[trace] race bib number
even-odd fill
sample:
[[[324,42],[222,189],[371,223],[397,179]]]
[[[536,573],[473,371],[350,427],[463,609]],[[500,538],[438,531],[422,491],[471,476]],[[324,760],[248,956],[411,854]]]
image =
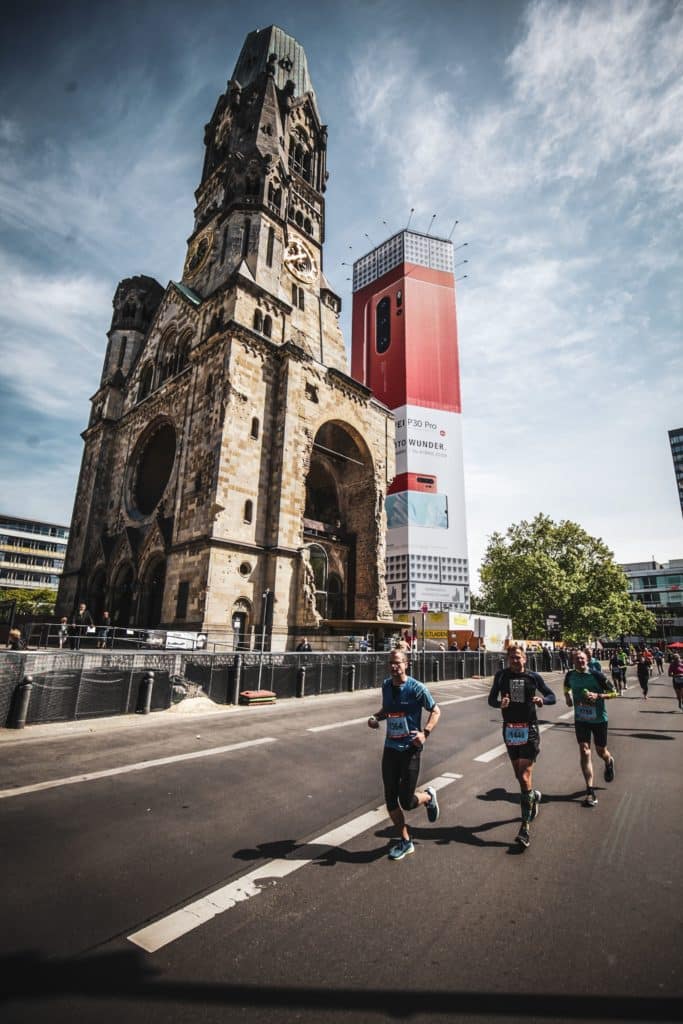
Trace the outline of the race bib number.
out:
[[[522,745],[528,742],[529,736],[529,728],[527,723],[506,723],[504,729],[504,739],[507,746],[515,746]]]
[[[597,708],[593,705],[578,704],[575,709],[576,715],[576,720],[580,721],[589,722],[597,721]]]
[[[388,714],[387,721],[387,734],[390,739],[406,739],[409,735],[409,729],[407,720],[405,715],[398,713]]]

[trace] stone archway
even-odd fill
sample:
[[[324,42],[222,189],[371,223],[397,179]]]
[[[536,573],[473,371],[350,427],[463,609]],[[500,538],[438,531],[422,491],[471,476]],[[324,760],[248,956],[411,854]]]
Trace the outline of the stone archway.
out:
[[[95,622],[99,624],[102,620],[102,614],[106,607],[106,576],[104,568],[100,567],[94,573],[88,588],[88,595],[87,604]]]
[[[135,575],[132,565],[126,563],[118,568],[113,581],[110,598],[112,623],[118,628],[125,628],[131,625],[133,614],[133,595],[135,583]]]
[[[366,443],[354,428],[341,421],[329,421],[319,426],[314,439],[306,482],[304,521],[304,543],[309,547],[316,612],[325,619],[342,619],[356,616],[374,618],[376,604],[374,581],[377,573],[379,526],[377,519],[378,499],[373,463]],[[358,549],[359,537],[363,546],[362,556]]]
[[[231,624],[233,632],[233,646],[235,650],[244,650],[250,648],[250,630],[252,623],[252,608],[250,603],[244,598],[240,598],[234,603],[231,615]]]
[[[151,558],[141,578],[141,589],[138,620],[138,625],[144,628],[152,628],[158,626],[162,620],[162,609],[166,575],[166,558],[162,555],[156,555]]]

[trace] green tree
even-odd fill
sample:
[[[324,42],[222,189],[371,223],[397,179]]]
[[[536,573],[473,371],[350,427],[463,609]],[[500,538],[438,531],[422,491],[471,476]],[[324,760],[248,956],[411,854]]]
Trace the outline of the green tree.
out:
[[[54,615],[55,605],[58,591],[46,588],[38,589],[28,589],[18,588],[10,589],[0,588],[0,602],[9,601],[16,601],[15,614],[20,615],[30,615],[38,617],[49,617]]]
[[[480,612],[487,609],[512,617],[514,634],[526,638],[540,638],[546,635],[546,620],[553,614],[559,618],[563,640],[579,642],[593,636],[617,637],[622,634],[648,635],[655,629],[655,616],[629,596],[626,576],[614,560],[614,556],[601,539],[592,537],[577,524],[570,521],[556,522],[540,513],[533,521],[512,525],[505,534],[495,533],[491,536],[480,571],[482,591],[477,600]]]

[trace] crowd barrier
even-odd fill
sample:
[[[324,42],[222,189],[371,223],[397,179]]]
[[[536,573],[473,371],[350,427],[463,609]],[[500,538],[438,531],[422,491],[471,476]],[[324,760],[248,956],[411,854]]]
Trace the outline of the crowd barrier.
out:
[[[22,725],[69,721],[167,709],[188,690],[195,691],[199,687],[215,704],[238,704],[242,691],[271,690],[281,699],[339,693],[379,687],[387,674],[387,652],[264,653],[248,652],[217,654],[187,651],[157,653],[98,650],[71,652],[0,652],[0,727],[18,728]],[[418,651],[411,655],[410,673],[428,683],[493,675],[503,663],[500,653]],[[547,659],[530,653],[527,665],[540,671],[549,671]],[[560,668],[557,654],[551,667]]]

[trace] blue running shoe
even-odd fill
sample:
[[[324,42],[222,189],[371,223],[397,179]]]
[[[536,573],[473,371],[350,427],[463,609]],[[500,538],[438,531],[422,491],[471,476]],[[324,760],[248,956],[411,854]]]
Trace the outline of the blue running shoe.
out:
[[[436,792],[434,788],[430,786],[427,786],[425,792],[430,795],[430,802],[425,805],[428,819],[431,823],[436,822],[440,815],[440,811]]]
[[[388,856],[390,860],[395,861],[401,860],[408,855],[414,853],[414,845],[411,839],[406,840],[402,838],[390,849]]]

